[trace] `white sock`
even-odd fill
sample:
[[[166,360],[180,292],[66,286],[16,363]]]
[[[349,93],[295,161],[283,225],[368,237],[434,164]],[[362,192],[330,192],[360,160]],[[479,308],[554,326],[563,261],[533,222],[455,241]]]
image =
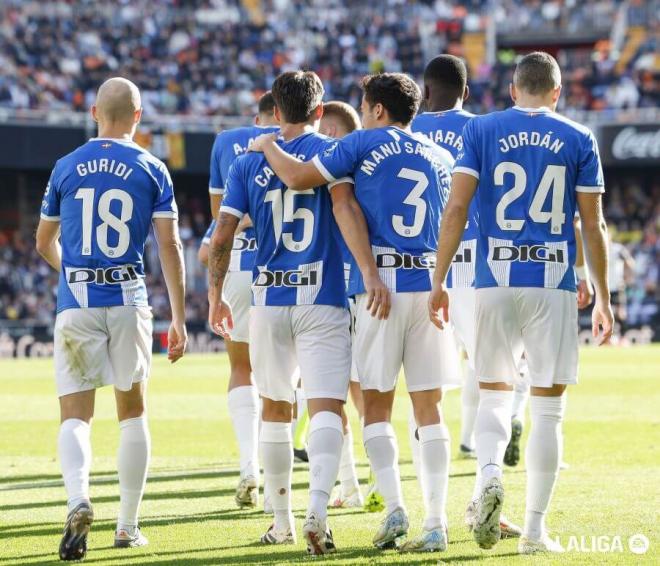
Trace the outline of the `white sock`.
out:
[[[252,475],[258,482],[259,476],[258,445],[258,429],[259,425],[258,410],[258,394],[255,386],[239,386],[228,392],[228,407],[239,449],[241,479]]]
[[[450,452],[450,437],[449,432],[445,424],[435,424],[418,428],[421,460],[421,480],[425,509],[424,530],[430,530],[446,524],[446,516],[445,512],[449,472]]]
[[[557,478],[563,450],[562,422],[566,401],[566,395],[551,397],[531,396],[530,402],[531,428],[526,450],[527,486],[527,495],[525,527],[524,531],[527,536],[535,540],[540,540],[545,531],[545,517]]]
[[[461,396],[461,439],[460,444],[469,448],[474,448],[475,444],[474,439],[474,430],[479,401],[479,387],[474,370],[468,363],[465,367],[465,372]]]
[[[423,488],[422,483],[421,459],[420,450],[420,441],[418,438],[418,430],[414,414],[414,410],[411,404],[408,419],[408,433],[413,465],[420,490]]]
[[[343,441],[338,476],[343,492],[350,492],[359,489],[359,484],[355,465],[355,461],[352,430],[349,423],[348,430],[343,436]]]
[[[314,415],[310,420],[309,428],[308,447],[310,478],[309,502],[307,516],[313,514],[320,519],[325,519],[327,515],[327,506],[331,491],[337,478],[344,439],[342,420],[340,416],[329,411],[322,411]]]
[[[475,481],[474,483],[472,495],[472,501],[476,500],[480,497],[481,493],[481,486],[482,484],[481,471],[479,466],[477,462],[476,467]]]
[[[478,464],[481,470],[482,486],[493,477],[501,478],[503,458],[510,438],[511,430],[511,412],[512,392],[484,389],[480,389],[480,399],[475,426],[475,440]]]
[[[68,507],[70,511],[80,503],[89,501],[89,477],[92,457],[90,435],[90,425],[84,421],[72,418],[61,422],[58,440],[58,450],[63,479],[68,500]]]
[[[120,495],[120,500],[118,520],[118,529],[136,527],[138,523],[138,512],[145,487],[150,456],[151,441],[146,416],[123,420],[119,423],[120,431],[118,454],[118,468]]]
[[[391,513],[398,507],[405,509],[403,500],[398,462],[398,448],[393,426],[388,422],[380,422],[365,426],[363,432],[364,445],[374,473],[378,490],[384,498],[387,508],[387,513]]]
[[[291,488],[293,465],[293,448],[291,424],[287,423],[264,421],[262,424],[260,442],[262,459],[264,471],[264,486],[273,508],[274,516],[274,525],[277,530],[283,530],[294,529],[293,515],[291,509]]]
[[[530,386],[525,382],[520,382],[515,385],[512,406],[512,414],[511,418],[524,423],[525,421],[525,411],[530,395]],[[525,362],[525,368],[527,367]]]

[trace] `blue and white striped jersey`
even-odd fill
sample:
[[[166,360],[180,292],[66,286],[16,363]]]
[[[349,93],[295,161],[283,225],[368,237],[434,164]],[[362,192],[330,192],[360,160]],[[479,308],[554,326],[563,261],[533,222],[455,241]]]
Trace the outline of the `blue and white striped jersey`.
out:
[[[59,160],[53,170],[43,198],[41,216],[44,220],[59,221],[61,225],[62,267],[59,280],[57,303],[58,312],[71,308],[104,307],[123,305],[144,306],[148,304],[144,275],[143,252],[153,217],[178,218],[171,179],[165,164],[132,141],[95,138]]]
[[[215,139],[211,154],[209,188],[211,194],[223,195],[225,190],[225,186],[230,166],[237,157],[246,153],[248,147],[252,140],[262,134],[279,131],[279,127],[275,126],[262,127],[262,126],[253,125],[226,130],[218,134]]]
[[[362,208],[368,227],[370,241],[381,278],[392,292],[428,291],[431,287],[441,214],[448,196],[453,158],[446,150],[431,142],[424,136],[394,127],[354,131],[340,140],[327,150],[314,157],[313,161],[318,169],[330,183],[343,176],[353,177],[356,198]],[[361,274],[352,257],[348,295],[357,295],[365,291]]]
[[[243,231],[235,235],[230,261],[229,268],[229,272],[242,271],[252,271],[256,255],[257,245],[254,227],[248,227]],[[202,239],[202,243],[208,245],[212,234],[215,229],[216,223],[214,219],[209,226]]]
[[[604,180],[596,140],[588,129],[546,108],[528,109],[514,107],[507,110],[473,118],[466,125],[463,131],[464,151],[459,154],[454,171],[474,175],[479,181],[476,197],[479,220],[479,238],[477,250],[476,287],[542,287],[575,291],[575,238],[573,225],[577,192],[604,192]]]
[[[253,273],[253,304],[272,306],[324,304],[345,307],[346,303],[342,258],[337,236],[338,230],[334,219],[329,192],[325,185],[302,191],[288,190],[275,175],[262,153],[249,153],[236,159],[230,170],[221,211],[240,217],[249,213],[254,226],[258,247]],[[286,142],[281,139],[277,142],[284,151],[305,160],[328,149],[334,143],[332,139],[311,131]]]
[[[454,159],[463,147],[462,131],[465,125],[475,115],[461,109],[454,109],[440,112],[427,112],[419,114],[413,121],[411,125],[412,131],[421,133],[427,136],[435,143],[449,151]],[[476,206],[476,202],[472,201],[468,213],[468,219],[462,240],[448,274],[446,283],[448,288],[462,288],[474,286],[476,258],[476,247],[478,234]]]

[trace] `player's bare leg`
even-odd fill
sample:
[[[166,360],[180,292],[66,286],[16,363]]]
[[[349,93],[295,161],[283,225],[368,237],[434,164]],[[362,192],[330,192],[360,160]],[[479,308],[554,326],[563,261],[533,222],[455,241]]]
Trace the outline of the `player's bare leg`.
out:
[[[322,398],[307,399],[307,405],[310,418],[308,446],[310,476],[309,481],[309,498],[303,534],[307,542],[307,553],[316,555],[336,552],[331,530],[327,527],[327,508],[331,492],[337,478],[343,442],[344,441],[342,417],[344,402],[336,399]]]
[[[425,516],[421,535],[405,543],[399,550],[405,552],[445,551],[447,544],[447,530],[446,505],[450,455],[450,439],[449,432],[445,424],[441,422],[441,414],[439,406],[441,399],[441,388],[431,390],[414,392],[410,392],[415,422],[417,426],[415,437],[419,450],[419,480],[422,490],[425,509]]]
[[[61,423],[58,440],[58,451],[67,498],[69,510],[63,536],[59,548],[59,555],[62,560],[80,560],[85,557],[87,549],[87,536],[93,520],[93,514],[89,494],[89,479],[91,459],[90,424],[94,412],[95,390],[67,394],[59,398],[60,402]]]
[[[375,389],[363,390],[365,417],[363,436],[365,448],[376,479],[376,486],[384,498],[386,509],[386,515],[373,539],[373,544],[379,548],[390,548],[396,545],[397,541],[407,534],[409,524],[402,494],[398,461],[398,448],[395,434],[391,422],[391,415],[395,391],[381,392]]]
[[[265,544],[295,544],[296,540],[295,527],[291,503],[291,487],[293,467],[293,455],[291,421],[293,408],[292,404],[285,401],[276,401],[263,397],[262,424],[260,438],[260,449],[263,460],[264,478],[265,489],[273,510],[273,523],[265,534],[261,538],[261,542]]]
[[[257,389],[252,382],[251,374],[252,370],[250,360],[248,343],[227,340],[226,344],[230,365],[230,377],[228,389],[228,406],[239,450],[240,477],[235,496],[235,501],[238,507],[256,507],[258,500],[259,473],[258,446],[259,415],[258,410],[259,402]]]
[[[526,510],[524,533],[520,540],[518,549],[521,554],[531,554],[539,552],[564,552],[563,548],[548,536],[545,524],[545,519],[554,487],[556,483],[562,458],[563,445],[562,424],[566,399],[565,390],[567,386],[556,384],[550,388],[531,387],[530,405],[531,427],[526,450],[527,485]]]
[[[148,540],[141,534],[138,524],[138,511],[144,493],[150,456],[151,440],[146,417],[146,381],[135,383],[129,391],[115,390],[115,394],[120,433],[117,461],[120,493],[120,504],[114,546],[120,548],[136,547],[148,544]]]

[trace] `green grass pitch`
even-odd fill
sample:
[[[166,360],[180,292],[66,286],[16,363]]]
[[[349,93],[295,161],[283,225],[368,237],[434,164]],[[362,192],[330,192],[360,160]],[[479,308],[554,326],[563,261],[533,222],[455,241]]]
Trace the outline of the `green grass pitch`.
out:
[[[441,554],[400,556],[393,551],[379,552],[370,543],[380,515],[340,509],[329,514],[339,552],[326,560],[336,564],[442,564],[446,563],[521,564],[660,564],[658,514],[660,506],[660,347],[637,347],[633,348],[585,348],[581,354],[580,385],[570,389],[565,431],[565,459],[571,467],[562,473],[547,524],[566,546],[571,536],[584,537],[586,546],[614,547],[612,552],[570,552],[560,557],[532,559],[516,555],[516,541],[502,541],[492,552],[478,549],[461,521],[474,479],[474,462],[456,459],[451,463],[448,507],[450,526],[448,551]],[[302,541],[294,547],[262,547],[257,541],[270,522],[260,511],[238,511],[233,504],[237,450],[226,408],[227,359],[223,356],[190,356],[171,367],[163,357],[155,358],[149,394],[153,455],[146,495],[141,510],[141,525],[151,544],[143,549],[111,549],[118,494],[114,465],[118,434],[112,392],[107,388],[99,392],[93,430],[93,474],[91,490],[96,518],[89,540],[87,563],[109,565],[287,564],[308,562]],[[58,414],[51,360],[0,361],[0,564],[54,564],[65,513],[65,498],[56,457]],[[402,481],[411,519],[411,534],[419,529],[423,513],[419,488],[415,480],[406,433],[408,404],[401,386],[393,419],[399,437]],[[518,468],[505,471],[506,514],[518,523],[524,519],[524,460]],[[294,505],[299,535],[306,501],[307,472],[305,466],[296,463]],[[456,454],[459,423],[459,392],[448,393],[443,409],[453,437],[452,453]],[[648,537],[651,546],[645,555],[635,555],[628,548],[629,536],[640,533]],[[355,435],[361,481],[366,481],[368,470],[359,432]],[[356,428],[355,410],[349,409]],[[624,549],[619,552],[616,536]]]

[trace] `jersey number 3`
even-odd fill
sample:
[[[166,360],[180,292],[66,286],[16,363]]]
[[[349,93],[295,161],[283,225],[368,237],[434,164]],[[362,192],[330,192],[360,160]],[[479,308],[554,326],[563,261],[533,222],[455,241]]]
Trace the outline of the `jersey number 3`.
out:
[[[133,200],[127,192],[119,189],[111,189],[104,192],[99,199],[97,205],[97,213],[102,222],[96,228],[96,239],[99,250],[108,257],[115,258],[123,256],[128,249],[130,242],[130,232],[127,222],[132,218],[133,206]],[[82,200],[82,246],[81,255],[86,256],[92,255],[92,239],[94,211],[95,188],[80,188],[75,195],[75,199]],[[115,246],[110,246],[108,242],[108,233],[110,227],[119,235]],[[113,201],[119,201],[121,205],[119,217],[111,212],[110,206]]]
[[[544,224],[550,222],[552,234],[560,234],[565,220],[564,205],[565,183],[565,176],[566,166],[548,165],[534,194],[529,210],[529,216],[533,222]],[[503,194],[496,208],[496,220],[500,230],[513,231],[519,231],[523,229],[526,220],[506,218],[506,208],[523,195],[527,185],[527,175],[522,166],[516,163],[506,161],[498,164],[494,171],[494,184],[498,186],[504,186],[506,174],[513,175],[513,187]],[[550,191],[552,191],[551,207],[550,212],[543,211],[542,209]]]
[[[402,168],[396,177],[416,182],[414,186],[402,203],[414,207],[414,215],[412,224],[405,224],[403,215],[392,215],[392,226],[396,233],[401,236],[411,238],[419,236],[423,228],[427,210],[427,204],[422,195],[428,186],[429,182],[427,177],[423,172],[407,168]]]

